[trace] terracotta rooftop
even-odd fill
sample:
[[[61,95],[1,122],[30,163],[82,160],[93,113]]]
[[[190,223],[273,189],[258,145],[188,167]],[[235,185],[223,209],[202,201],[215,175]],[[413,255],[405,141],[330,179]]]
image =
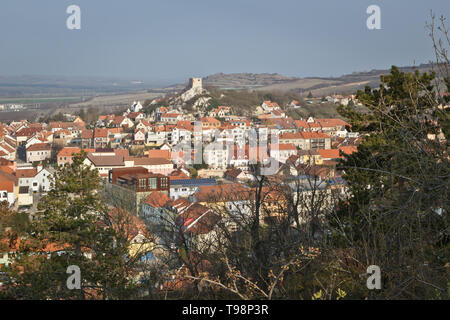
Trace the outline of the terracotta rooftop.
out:
[[[161,192],[156,191],[154,192],[153,192],[144,199],[144,203],[148,205],[156,208],[160,208],[166,206],[170,199],[166,194]]]
[[[62,149],[61,149],[57,156],[60,157],[68,156],[72,156],[74,154],[80,153],[81,151],[81,149],[77,147],[66,147]]]
[[[45,143],[36,143],[38,144],[34,144],[27,148],[27,151],[36,151],[51,150],[51,146],[49,144]]]
[[[98,167],[101,166],[124,166],[124,159],[123,157],[114,155],[115,156],[95,156],[90,153],[86,156],[94,165]]]

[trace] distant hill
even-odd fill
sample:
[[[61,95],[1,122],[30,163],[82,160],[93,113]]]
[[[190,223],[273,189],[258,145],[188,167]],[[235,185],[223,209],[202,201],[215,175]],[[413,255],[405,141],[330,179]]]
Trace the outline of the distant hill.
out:
[[[213,75],[203,78],[203,82],[205,86],[211,86],[218,87],[222,89],[249,89],[267,86],[277,84],[281,84],[293,81],[298,80],[298,78],[292,77],[288,77],[274,73],[276,74],[261,73],[263,74],[243,73],[238,73],[230,74],[218,73]]]
[[[338,77],[327,78],[321,77],[310,77],[306,78],[288,77],[278,74],[271,74],[265,73],[261,74],[245,73],[239,73],[229,74],[219,73],[203,78],[204,86],[216,87],[223,90],[252,90],[269,91],[292,92],[298,93],[306,95],[311,91],[313,95],[318,96],[341,93],[351,93],[368,85],[372,87],[379,85],[380,75],[389,73],[390,69],[376,70],[375,69],[370,71],[356,72]],[[416,69],[422,72],[431,70],[431,65],[427,64],[423,64],[417,67],[406,66],[399,69],[405,72],[410,72]]]

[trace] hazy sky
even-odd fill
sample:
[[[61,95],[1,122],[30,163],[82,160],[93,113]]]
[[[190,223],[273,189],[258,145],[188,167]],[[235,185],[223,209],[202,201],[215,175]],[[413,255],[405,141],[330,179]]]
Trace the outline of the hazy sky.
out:
[[[233,73],[237,72],[276,73],[293,76],[333,76],[376,68],[386,68],[392,65],[409,65],[427,62],[432,58],[432,50],[425,24],[429,20],[431,8],[435,13],[450,16],[450,0],[271,0],[106,0],[0,0],[0,75],[61,75],[121,77],[143,79],[179,81],[192,76],[205,76],[216,72]],[[382,30],[368,30],[366,8],[374,3],[381,7]],[[67,7],[73,3],[81,7],[81,30],[67,30]]]

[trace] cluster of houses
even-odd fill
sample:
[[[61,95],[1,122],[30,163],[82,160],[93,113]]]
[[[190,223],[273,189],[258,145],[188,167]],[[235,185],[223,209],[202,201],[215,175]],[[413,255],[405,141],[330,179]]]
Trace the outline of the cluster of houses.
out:
[[[73,116],[68,122],[32,123],[21,121],[0,125],[0,159],[12,162],[1,166],[4,176],[0,181],[4,186],[9,204],[26,205],[19,198],[19,194],[24,194],[27,186],[29,193],[44,192],[49,189],[49,181],[43,181],[40,175],[51,176],[53,167],[71,163],[73,156],[82,150],[87,153],[86,164],[96,169],[103,178],[107,178],[112,169],[142,167],[150,172],[169,176],[175,171],[183,170],[189,176],[189,167],[193,162],[195,152],[190,148],[198,138],[202,147],[202,161],[208,165],[198,172],[199,178],[225,178],[231,169],[240,171],[240,177],[249,177],[250,165],[256,162],[266,163],[275,158],[281,168],[292,156],[299,156],[297,163],[332,167],[334,159],[341,158],[343,153],[354,152],[360,140],[358,133],[348,132],[349,125],[341,119],[318,119],[312,118],[295,120],[287,116],[280,106],[275,102],[264,100],[260,107],[261,113],[256,123],[244,117],[233,116],[231,108],[221,105],[202,117],[196,119],[192,114],[183,114],[176,108],[163,106],[159,107],[150,115],[145,114],[140,103],[136,102],[121,115],[100,115],[98,121],[89,127],[80,117]],[[130,155],[130,148],[137,148],[143,151],[140,157]],[[24,187],[20,193],[18,187]]]
[[[273,163],[277,165],[269,178],[275,181],[288,181],[299,177],[303,180],[313,177],[320,187],[345,190],[345,184],[336,168],[337,160],[356,151],[361,139],[358,134],[350,131],[350,126],[342,119],[321,119],[317,118],[297,119],[290,118],[276,102],[264,100],[259,108],[257,120],[234,115],[230,107],[220,106],[207,112],[199,117],[181,112],[176,106],[159,106],[150,114],[145,114],[141,103],[136,102],[121,115],[108,114],[100,115],[95,123],[87,124],[79,117],[73,116],[66,122],[34,123],[23,120],[0,125],[0,201],[6,201],[13,208],[32,207],[40,196],[51,189],[52,176],[56,167],[71,164],[74,157],[82,151],[86,152],[85,165],[97,170],[103,182],[105,198],[111,207],[125,210],[134,216],[143,225],[155,226],[159,231],[166,230],[168,221],[179,226],[184,237],[201,241],[209,238],[213,235],[215,224],[223,218],[215,210],[219,205],[237,215],[248,214],[253,200],[252,185],[254,178],[252,166],[258,162],[264,166]],[[281,194],[272,189],[265,189],[271,200],[264,206],[278,214],[284,214],[274,204],[280,201]],[[140,242],[148,230],[134,234]],[[163,234],[153,234],[152,239],[163,239]],[[237,225],[230,224],[231,230],[237,230]],[[298,102],[292,101],[290,107],[297,106]],[[261,223],[271,223],[263,218]],[[4,258],[0,266],[9,260]],[[198,155],[201,163],[196,162]]]

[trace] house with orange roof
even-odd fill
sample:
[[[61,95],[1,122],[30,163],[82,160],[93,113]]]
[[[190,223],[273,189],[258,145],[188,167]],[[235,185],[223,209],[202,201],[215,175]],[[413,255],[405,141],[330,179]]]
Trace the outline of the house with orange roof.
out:
[[[168,134],[164,125],[153,126],[152,130],[147,133],[147,139],[146,144],[149,145],[160,145],[167,141]]]
[[[125,160],[126,158],[122,155],[117,155],[114,153],[105,155],[98,152],[88,153],[86,158],[83,163],[93,169],[97,169],[100,177],[107,178],[109,171],[115,168],[123,168],[127,166]],[[133,166],[133,162],[131,162],[129,166]]]
[[[142,129],[146,132],[150,131],[152,127],[151,123],[149,121],[145,120],[140,120],[138,124],[136,124],[135,128],[138,130]]]
[[[122,127],[130,128],[134,127],[134,122],[130,119],[128,117],[122,116],[116,116],[116,117],[106,125],[109,127],[117,127],[115,128]]]
[[[74,124],[81,127],[85,127],[86,123],[80,118],[82,117],[77,116],[73,121]]]
[[[17,167],[17,162],[15,161],[2,158],[0,158],[0,170],[6,169],[9,173],[14,172],[16,171]]]
[[[341,119],[329,119],[325,118],[323,119],[316,119],[316,122],[320,124],[321,128],[322,131],[331,135],[332,136],[336,136],[338,132],[346,131],[345,130],[346,126],[351,127],[347,122]]]
[[[29,148],[31,145],[41,143],[50,143],[45,138],[41,136],[36,134],[28,139],[25,144],[25,148]]]
[[[299,119],[301,120],[295,120],[294,122],[296,127],[298,131],[309,131],[309,127],[310,129],[309,123],[305,120],[303,119]]]
[[[59,122],[50,122],[48,126],[49,132],[50,130],[53,134],[54,133],[63,129],[66,129],[72,132],[73,135],[79,134],[80,130],[84,129],[86,125],[82,122],[76,122],[78,123],[70,122],[63,122],[57,121]]]
[[[89,130],[82,130],[80,136],[80,142],[81,148],[91,148],[93,145],[93,130],[87,129]]]
[[[285,163],[288,158],[292,155],[296,154],[297,152],[297,148],[291,143],[280,143],[278,144],[271,144],[269,145],[270,155],[271,157],[280,162]]]
[[[108,176],[108,182],[106,185],[106,197],[108,202],[113,205],[118,206],[133,213],[138,214],[141,209],[142,202],[147,196],[156,191],[164,193],[168,196],[170,191],[170,183],[169,178],[165,175],[154,173],[141,166],[131,167],[115,168],[109,171]]]
[[[305,132],[300,132],[300,136],[301,135],[299,148],[303,150],[320,149],[331,149],[331,138],[329,135],[319,131],[320,132],[311,132],[303,131]]]
[[[16,158],[16,147],[9,144],[5,142],[1,142],[3,143],[0,143],[0,153],[1,151],[0,157],[8,160],[15,160]]]
[[[93,145],[95,149],[100,148],[105,148],[108,146],[109,138],[109,133],[107,128],[95,128],[93,134],[93,141],[94,145]]]
[[[237,219],[247,217],[252,211],[252,201],[254,200],[255,190],[238,183],[227,183],[223,184],[208,186],[200,186],[195,193],[190,196],[188,200],[193,203],[197,202],[203,206],[211,208],[215,212],[220,213],[227,213],[221,218],[233,217]],[[231,231],[232,230],[236,230],[236,222],[231,219],[227,223]]]
[[[343,146],[339,147],[339,150],[343,152],[344,154],[348,155],[354,153],[358,151],[358,147],[353,145],[349,145],[351,146]]]
[[[57,155],[57,162],[58,166],[63,166],[66,164],[72,164],[73,160],[72,160],[74,155],[80,153],[82,149],[77,147],[66,147],[62,149],[61,149]]]
[[[161,118],[162,114],[168,113],[168,109],[166,107],[162,106],[157,108],[156,109],[154,113],[156,122],[157,121],[161,121]]]
[[[286,143],[290,143],[294,145],[299,148],[301,147],[302,141],[302,137],[301,133],[297,132],[293,133],[289,132],[288,132],[281,134],[279,137],[279,143],[286,144]]]
[[[28,122],[25,120],[23,120],[19,122],[11,122],[9,126],[5,128],[8,130],[9,134],[16,136],[16,133],[23,129],[28,127]]]
[[[74,135],[70,130],[66,129],[60,129],[62,130],[55,131],[53,135],[54,136],[53,141],[56,145],[63,146],[64,146],[72,142],[72,139],[78,135],[79,134]]]
[[[26,194],[27,193],[46,192],[51,190],[52,185],[52,179],[54,172],[54,168],[44,168],[40,165],[35,168],[31,166],[25,167],[20,167],[16,169],[15,176],[18,181],[19,188],[27,188]],[[25,193],[19,191],[19,193]]]
[[[172,129],[171,140],[172,144],[181,143],[179,142],[186,141],[191,141],[193,132],[194,131],[194,127],[191,122],[191,121],[186,120],[182,120],[177,122],[176,127]]]
[[[11,172],[11,168],[7,167],[3,167],[0,171],[0,192],[1,190],[0,198],[0,202],[7,201],[9,205],[12,205],[17,199],[19,195],[19,181],[15,174],[15,172]]]
[[[37,133],[42,131],[42,128],[27,128],[27,127],[15,132],[14,137],[15,137],[18,144],[19,144],[26,141]]]
[[[144,144],[144,143],[146,140],[146,133],[144,129],[139,129],[135,131],[134,136],[134,143],[137,144]]]
[[[230,107],[226,106],[220,106],[217,108],[212,110],[207,114],[211,117],[216,117],[223,118],[228,115],[230,115],[231,110]]]
[[[159,121],[170,124],[175,124],[179,121],[183,119],[183,115],[178,113],[169,113],[169,112],[161,115],[161,120]]]
[[[149,159],[150,158],[160,158],[170,160],[171,158],[171,151],[169,150],[165,150],[157,149],[155,150],[149,150],[147,155]]]
[[[7,201],[10,206],[14,204],[16,200],[15,188],[16,186],[14,182],[14,181],[6,179],[3,178],[3,175],[0,175],[0,202]]]
[[[269,101],[271,100],[267,100],[263,102],[261,106],[264,111],[266,112],[270,112],[277,109],[280,109],[279,105],[275,102]]]
[[[44,130],[46,131],[43,131],[36,133],[36,137],[37,137],[42,140],[40,141],[52,143],[53,141],[53,133],[50,131]],[[77,136],[82,131],[78,131],[77,134],[74,134],[72,130],[72,136]]]
[[[202,129],[217,129],[220,127],[221,123],[220,121],[212,117],[204,117],[200,119],[200,120],[202,124]]]
[[[183,180],[190,179],[190,172],[182,168],[178,168],[169,175],[169,179],[170,181],[177,180]]]
[[[128,114],[127,113],[127,117],[134,122],[136,122],[145,119],[145,114],[142,112],[132,112]]]
[[[339,119],[330,119],[326,118],[320,119],[315,119],[311,117],[306,120],[296,120],[295,123],[299,131],[313,131],[317,132],[320,131],[328,134],[333,137],[337,135],[342,132],[346,132],[345,127],[350,125],[343,120]]]
[[[192,203],[176,217],[176,223],[179,227],[181,243],[187,243],[198,249],[207,248],[212,251],[217,239],[214,231],[217,224],[221,219],[220,215],[209,207],[198,203]]]
[[[284,118],[286,117],[286,113],[283,110],[279,109],[275,109],[271,111],[270,114],[272,118]]]
[[[157,225],[164,224],[164,222],[169,223],[172,219],[170,215],[170,211],[166,209],[167,204],[169,203],[170,199],[166,194],[158,191],[154,191],[149,194],[142,202],[141,207],[141,216],[146,222],[150,222],[152,226],[153,225]]]
[[[343,157],[341,155],[340,157],[340,153],[339,149],[319,149],[317,150],[321,156],[323,160],[330,160],[339,159]]]
[[[287,118],[272,118],[268,119],[263,123],[267,126],[271,127],[272,131],[281,133],[292,132],[292,133],[297,132],[297,129],[295,125],[294,119],[290,117],[285,117]]]
[[[301,106],[298,100],[292,100],[289,104],[288,106],[295,109],[300,108]]]
[[[108,125],[110,121],[112,121],[114,119],[115,115],[100,115],[96,123],[96,126],[99,127],[104,127]]]
[[[157,174],[168,175],[174,171],[174,165],[170,159],[158,158],[147,158],[143,157],[143,158],[128,157],[125,161],[126,163],[130,163],[130,166],[142,167],[148,169],[148,171]]]
[[[36,143],[27,148],[26,149],[26,161],[28,162],[32,162],[43,161],[51,158],[51,148],[50,144],[46,143]]]
[[[323,159],[321,155],[318,150],[300,150],[298,151],[296,156],[300,157],[299,158],[299,163],[301,164],[314,165],[322,165],[323,163]]]

